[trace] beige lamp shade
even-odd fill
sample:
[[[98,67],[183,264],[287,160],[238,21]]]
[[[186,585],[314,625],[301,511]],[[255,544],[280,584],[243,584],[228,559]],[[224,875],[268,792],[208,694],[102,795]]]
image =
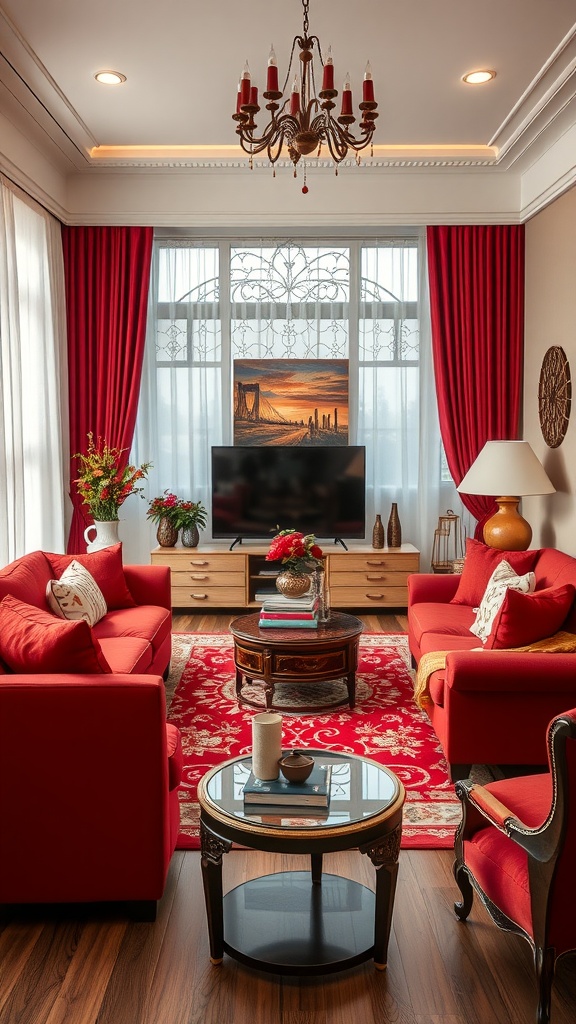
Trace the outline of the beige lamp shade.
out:
[[[492,547],[508,550],[524,550],[529,546],[532,536],[532,529],[518,511],[518,504],[521,496],[552,493],[556,490],[529,443],[525,441],[488,441],[457,488],[459,492],[494,496],[499,510],[484,526],[484,542]]]

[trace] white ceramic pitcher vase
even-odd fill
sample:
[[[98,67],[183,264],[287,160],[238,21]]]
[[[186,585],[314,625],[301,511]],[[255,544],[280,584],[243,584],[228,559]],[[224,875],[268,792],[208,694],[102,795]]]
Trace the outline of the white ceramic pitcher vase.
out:
[[[118,543],[119,539],[118,531],[119,527],[119,520],[112,521],[96,521],[85,529],[84,534],[84,538],[87,544],[87,552],[90,553]],[[93,538],[89,535],[94,533]]]

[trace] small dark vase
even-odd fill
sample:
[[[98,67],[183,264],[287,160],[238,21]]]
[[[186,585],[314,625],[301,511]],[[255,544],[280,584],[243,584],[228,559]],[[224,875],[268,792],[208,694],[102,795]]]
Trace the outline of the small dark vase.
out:
[[[401,526],[398,513],[397,503],[392,503],[390,516],[387,527],[387,546],[390,548],[397,548],[401,546],[402,541]]]
[[[183,527],[181,535],[182,545],[189,548],[194,548],[198,546],[199,540],[199,530],[195,523],[194,525],[187,527]]]
[[[384,548],[384,528],[381,519],[381,515],[377,513],[375,523],[373,528],[372,541],[372,547],[376,549]]]
[[[178,531],[167,517],[163,517],[158,521],[157,534],[157,540],[159,545],[163,547],[174,547],[176,544],[178,536]]]

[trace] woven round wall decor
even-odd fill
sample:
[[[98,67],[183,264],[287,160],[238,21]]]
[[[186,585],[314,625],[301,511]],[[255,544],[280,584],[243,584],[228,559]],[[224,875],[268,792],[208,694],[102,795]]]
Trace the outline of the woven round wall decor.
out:
[[[541,368],[538,394],[540,426],[546,444],[552,448],[559,447],[564,439],[568,426],[571,408],[571,388],[570,367],[564,350],[559,346],[552,346],[545,352]]]

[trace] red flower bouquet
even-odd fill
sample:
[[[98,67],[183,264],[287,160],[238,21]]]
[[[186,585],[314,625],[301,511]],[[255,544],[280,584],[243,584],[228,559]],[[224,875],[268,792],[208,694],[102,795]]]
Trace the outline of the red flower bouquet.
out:
[[[79,494],[94,520],[105,522],[118,520],[118,509],[131,493],[142,494],[143,489],[139,484],[146,476],[152,463],[144,464],[138,468],[126,464],[124,454],[127,450],[109,446],[100,436],[95,442],[92,431],[88,435],[87,453],[78,453],[72,457],[80,461],[80,476],[74,481]]]
[[[290,569],[297,573],[310,572],[315,566],[323,564],[323,551],[317,544],[313,534],[305,535],[294,530],[284,530],[279,532],[273,540],[265,559],[271,561],[279,561]]]

